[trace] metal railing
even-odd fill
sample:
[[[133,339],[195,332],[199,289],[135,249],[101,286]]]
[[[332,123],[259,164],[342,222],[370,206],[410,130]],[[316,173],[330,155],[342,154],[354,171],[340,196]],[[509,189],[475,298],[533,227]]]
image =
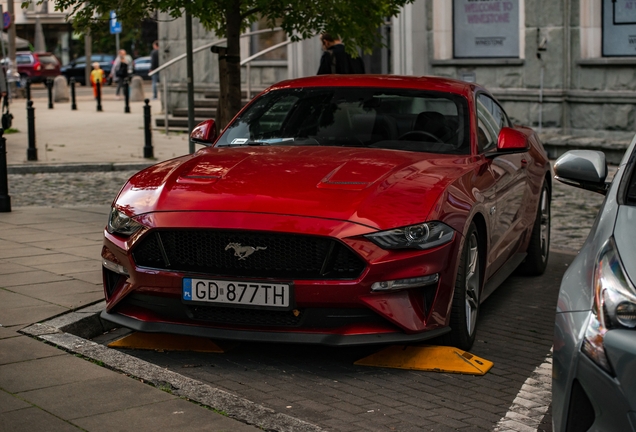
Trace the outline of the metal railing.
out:
[[[261,56],[291,43],[290,39],[265,49],[245,59],[240,62],[240,66],[246,66],[247,96],[251,100],[251,62]],[[168,85],[167,72],[163,72],[162,86],[163,90],[164,118],[164,129],[167,136],[169,130],[168,123]],[[187,57],[187,53],[184,53],[165,63],[147,75],[152,76],[166,70],[175,64]],[[201,46],[193,50],[193,54],[209,49],[214,46],[222,44],[227,42],[227,37]],[[279,27],[271,29],[258,30],[241,34],[240,38],[248,37],[260,34],[268,33],[283,30]]]

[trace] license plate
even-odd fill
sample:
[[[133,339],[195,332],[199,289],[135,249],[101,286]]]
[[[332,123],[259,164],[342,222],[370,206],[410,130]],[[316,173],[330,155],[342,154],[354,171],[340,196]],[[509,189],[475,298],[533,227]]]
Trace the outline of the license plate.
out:
[[[286,308],[290,307],[291,288],[290,284],[271,283],[259,282],[243,282],[220,280],[209,280],[203,279],[183,278],[182,298],[184,302],[195,302],[218,303],[228,305],[239,305],[282,308]]]

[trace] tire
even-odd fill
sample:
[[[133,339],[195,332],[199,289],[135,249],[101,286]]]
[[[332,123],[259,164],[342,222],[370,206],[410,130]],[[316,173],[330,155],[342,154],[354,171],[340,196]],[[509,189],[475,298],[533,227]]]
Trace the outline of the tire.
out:
[[[479,235],[474,221],[469,227],[460,257],[451,310],[450,322],[451,332],[447,334],[444,343],[466,351],[470,350],[475,340],[480,303],[482,272],[482,250],[480,246]]]
[[[537,276],[542,275],[545,271],[549,257],[551,220],[550,203],[551,193],[546,181],[544,181],[541,192],[537,212],[529,245],[527,251],[526,259],[518,266],[517,273],[524,276]]]

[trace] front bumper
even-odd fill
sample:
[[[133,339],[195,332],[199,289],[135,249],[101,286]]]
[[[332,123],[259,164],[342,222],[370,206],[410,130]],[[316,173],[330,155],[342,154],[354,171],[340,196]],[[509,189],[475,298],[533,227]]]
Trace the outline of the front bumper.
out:
[[[633,392],[633,372],[619,372],[629,366],[629,361],[619,365],[610,357],[610,361],[618,373],[619,378],[610,375],[599,367],[581,351],[582,337],[590,316],[590,311],[557,313],[555,332],[555,342],[553,364],[553,424],[555,432],[566,431],[600,431],[611,432],[636,431],[636,399],[626,393]],[[612,339],[611,332],[621,332],[621,330],[611,330],[605,335],[606,340]],[[606,350],[609,354],[613,348],[609,347],[606,341]],[[631,364],[634,365],[634,356],[630,355]]]
[[[424,251],[385,251],[361,236],[372,231],[368,228],[346,222],[313,220],[303,227],[304,220],[299,222],[298,233],[328,236],[336,239],[358,254],[366,262],[366,267],[360,276],[354,279],[309,280],[290,280],[294,288],[294,313],[303,314],[299,323],[283,324],[276,322],[254,323],[250,320],[226,322],[203,317],[195,315],[192,304],[181,301],[183,277],[213,278],[243,280],[215,275],[153,269],[137,266],[130,252],[143,233],[126,240],[105,232],[104,251],[127,269],[128,275],[116,275],[111,271],[104,269],[104,280],[107,308],[102,317],[119,325],[143,331],[198,335],[216,338],[260,341],[314,343],[331,345],[414,342],[431,338],[448,332],[448,316],[453,292],[458,253],[462,237],[457,233],[452,241],[442,246]],[[240,218],[223,218],[223,222],[241,220],[240,226],[205,220],[216,229],[258,229],[291,233],[280,228],[283,220],[289,225],[289,217],[270,215],[259,215],[251,221],[252,216],[243,214]],[[413,278],[435,274],[440,275],[437,284],[397,291],[373,292],[370,287],[376,282]],[[207,225],[190,213],[187,217],[176,218],[172,215],[157,222],[163,215],[153,215],[153,225],[171,228],[173,223],[179,227],[203,229]],[[255,315],[260,313],[258,309],[252,309]],[[258,281],[257,276],[249,279]]]

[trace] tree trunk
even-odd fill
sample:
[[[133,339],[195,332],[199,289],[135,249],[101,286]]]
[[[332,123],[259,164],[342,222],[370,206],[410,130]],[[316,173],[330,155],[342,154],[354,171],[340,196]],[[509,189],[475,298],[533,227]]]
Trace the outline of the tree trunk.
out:
[[[226,25],[227,47],[224,60],[219,55],[219,73],[223,68],[226,74],[225,79],[220,79],[220,90],[219,111],[218,120],[220,128],[224,128],[242,107],[240,52],[240,41],[241,23],[240,0],[235,0],[231,6],[226,11]],[[225,65],[221,66],[221,61],[225,61]]]

